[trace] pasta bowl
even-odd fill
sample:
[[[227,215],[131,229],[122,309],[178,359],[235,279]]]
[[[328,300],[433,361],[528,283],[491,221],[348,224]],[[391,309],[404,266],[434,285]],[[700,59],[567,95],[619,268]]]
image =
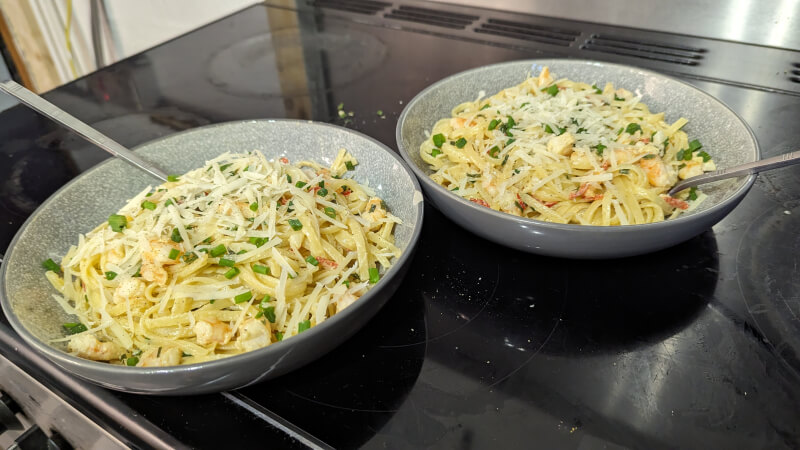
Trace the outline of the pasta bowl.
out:
[[[647,70],[621,65],[584,60],[543,59],[509,62],[477,68],[456,74],[435,83],[421,92],[407,104],[397,123],[396,140],[401,155],[409,164],[420,181],[427,196],[437,208],[459,225],[482,237],[503,245],[536,254],[581,259],[597,259],[623,257],[647,253],[669,247],[694,237],[723,219],[743,198],[755,181],[755,175],[703,185],[702,190],[708,197],[691,211],[665,221],[636,225],[596,226],[554,223],[520,217],[491,209],[457,196],[432,180],[430,166],[420,157],[420,145],[429,138],[434,124],[441,119],[451,117],[451,110],[461,103],[475,101],[479,96],[489,97],[506,88],[518,85],[530,76],[537,76],[545,66],[559,79],[564,78],[602,86],[607,82],[642,95],[642,101],[654,112],[665,112],[665,121],[669,124],[684,116],[689,121],[683,129],[693,139],[700,139],[720,169],[760,159],[760,152],[756,139],[749,127],[734,111],[712,96],[681,81]]]
[[[82,359],[72,355],[58,340],[66,336],[62,324],[77,321],[61,308],[53,296],[56,292],[44,276],[42,261],[64,255],[70,246],[77,243],[78,235],[90,231],[149,185],[159,185],[154,179],[119,160],[110,159],[89,170],[57,191],[35,211],[16,235],[7,252],[0,276],[0,304],[11,325],[25,341],[66,371],[104,387],[128,392],[156,395],[175,395],[196,394],[233,389],[275,377],[297,369],[334,348],[352,335],[377,313],[397,288],[407,270],[420,234],[423,216],[422,195],[417,181],[399,156],[375,140],[351,130],[326,124],[291,120],[261,120],[228,123],[204,127],[169,136],[143,145],[135,149],[138,154],[172,173],[184,173],[203,166],[205,162],[227,151],[239,153],[258,149],[267,159],[287,158],[292,162],[311,160],[330,166],[340,149],[344,148],[360,162],[349,175],[360,184],[370,186],[403,223],[394,228],[395,243],[403,253],[369,291],[345,309],[306,331],[256,350],[215,360],[185,365],[157,367],[130,367]]]

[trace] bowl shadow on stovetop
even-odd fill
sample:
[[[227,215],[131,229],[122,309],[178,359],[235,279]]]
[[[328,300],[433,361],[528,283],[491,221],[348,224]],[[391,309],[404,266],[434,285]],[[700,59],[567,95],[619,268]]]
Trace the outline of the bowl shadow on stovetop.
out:
[[[719,266],[716,238],[711,230],[676,246],[647,255],[609,260],[573,260],[532,255],[500,246],[479,238],[461,228],[443,224],[449,235],[448,239],[426,239],[424,230],[421,245],[427,245],[425,253],[447,255],[448,267],[429,267],[429,271],[450,272],[448,279],[436,283],[439,294],[454,277],[463,285],[452,289],[445,301],[428,302],[428,339],[442,333],[431,310],[445,310],[444,316],[454,317],[464,310],[471,319],[471,334],[479,335],[486,349],[530,347],[537,341],[545,340],[540,349],[542,353],[579,356],[629,351],[661,341],[679,332],[691,323],[705,307],[716,288]],[[479,318],[462,298],[464,289],[481,297],[489,296]],[[427,215],[427,222],[450,222],[436,211]],[[494,281],[494,286],[483,286],[487,278]],[[453,265],[463,266],[462,274]]]
[[[719,269],[717,244],[713,231],[708,231],[679,245],[652,254],[609,261],[576,261],[554,260],[549,270],[566,272],[568,278],[562,322],[542,351],[546,354],[571,355],[575,356],[625,352],[660,342],[678,333],[691,324],[707,305],[716,288]],[[600,277],[609,281],[596,282]]]

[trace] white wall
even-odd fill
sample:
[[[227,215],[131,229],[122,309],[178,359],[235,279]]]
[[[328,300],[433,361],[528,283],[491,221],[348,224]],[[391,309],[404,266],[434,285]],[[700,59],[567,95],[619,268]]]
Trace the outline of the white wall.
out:
[[[246,7],[261,2],[257,0],[155,0],[112,1],[106,0],[105,4],[117,52],[117,58],[121,59],[148,49],[180,35],[200,27]]]

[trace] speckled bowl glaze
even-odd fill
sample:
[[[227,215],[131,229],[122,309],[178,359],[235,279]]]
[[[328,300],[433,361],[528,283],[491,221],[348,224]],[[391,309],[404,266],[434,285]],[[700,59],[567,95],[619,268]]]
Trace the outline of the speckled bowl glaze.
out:
[[[216,361],[183,366],[155,368],[126,367],[81,359],[68,354],[63,348],[49,342],[64,335],[61,324],[75,320],[64,312],[52,297],[55,292],[45,278],[40,262],[51,257],[57,261],[77,240],[79,234],[90,231],[147,186],[159,184],[155,179],[119,160],[112,159],[98,165],[64,186],[40,206],[18,232],[7,251],[0,279],[0,303],[13,328],[30,344],[68,372],[105,387],[129,392],[159,395],[197,394],[232,389],[269,379],[296,369],[331,350],[356,332],[381,308],[398,287],[407,269],[420,234],[423,216],[422,194],[416,179],[398,156],[378,141],[348,129],[320,123],[286,120],[264,120],[220,124],[183,132],[140,146],[137,153],[172,173],[183,173],[201,166],[208,160],[226,151],[239,152],[258,150],[270,159],[286,156],[291,161],[312,160],[329,165],[340,148],[346,148],[360,161],[352,177],[372,187],[404,223],[395,229],[396,242],[403,253],[374,288],[341,313],[299,335],[258,350]]]
[[[418,94],[404,109],[397,124],[396,139],[401,154],[421,181],[424,191],[436,207],[458,224],[478,235],[506,246],[537,254],[582,259],[614,258],[647,253],[671,246],[696,236],[722,219],[740,202],[755,181],[755,175],[744,178],[726,180],[701,187],[709,197],[693,212],[660,223],[608,227],[556,224],[513,216],[483,207],[454,195],[429,178],[431,171],[419,154],[420,146],[437,120],[451,116],[451,109],[462,102],[475,100],[482,90],[488,97],[505,88],[519,84],[530,75],[536,75],[547,65],[556,77],[603,85],[607,82],[643,95],[642,101],[654,112],[665,111],[667,123],[684,116],[690,121],[684,128],[691,139],[699,139],[721,169],[760,159],[760,151],[754,135],[745,122],[727,106],[707,93],[687,84],[651,71],[620,65],[585,60],[545,59],[510,62],[483,67],[459,73],[435,83]]]

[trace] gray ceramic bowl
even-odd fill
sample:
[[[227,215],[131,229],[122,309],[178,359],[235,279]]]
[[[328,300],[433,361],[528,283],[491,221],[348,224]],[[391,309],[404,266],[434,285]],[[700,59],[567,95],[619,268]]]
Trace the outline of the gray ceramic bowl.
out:
[[[269,158],[287,157],[294,162],[307,158],[330,165],[341,147],[348,149],[360,162],[352,176],[360,182],[369,184],[403,222],[395,231],[396,241],[403,254],[375,287],[350,307],[307,332],[258,350],[216,361],[183,366],[156,368],[126,367],[80,359],[47,342],[64,336],[61,324],[72,321],[51,297],[55,292],[45,278],[40,263],[51,256],[56,260],[77,242],[78,233],[87,233],[149,184],[158,184],[156,180],[119,160],[109,160],[91,169],[62,188],[40,206],[18,232],[7,251],[0,279],[0,302],[11,324],[24,340],[67,371],[105,387],[129,392],[162,395],[193,394],[232,389],[278,376],[298,368],[331,350],[352,335],[372,317],[396,290],[407,269],[421,230],[423,215],[422,195],[416,179],[397,155],[379,142],[350,130],[326,124],[286,120],[266,120],[227,123],[195,129],[148,143],[138,148],[137,153],[173,173],[183,173],[226,151],[260,150]]]
[[[745,178],[727,180],[703,186],[702,190],[710,197],[695,210],[672,220],[652,224],[606,227],[556,224],[518,217],[485,208],[455,195],[431,180],[429,166],[419,157],[419,147],[437,120],[451,116],[451,108],[463,102],[475,100],[481,90],[490,97],[504,88],[519,84],[530,74],[537,75],[545,65],[558,77],[603,85],[607,82],[644,95],[642,100],[654,112],[665,111],[667,123],[685,116],[690,122],[684,129],[692,139],[699,139],[720,168],[753,161],[761,157],[758,145],[752,131],[738,115],[717,99],[690,85],[654,72],[627,66],[583,60],[550,59],[510,62],[473,69],[445,78],[422,91],[406,106],[397,123],[396,140],[401,154],[421,181],[424,190],[433,204],[456,223],[478,235],[498,243],[532,253],[570,258],[595,259],[621,257],[647,253],[671,246],[696,236],[719,221],[738,204],[755,181],[755,174]]]

